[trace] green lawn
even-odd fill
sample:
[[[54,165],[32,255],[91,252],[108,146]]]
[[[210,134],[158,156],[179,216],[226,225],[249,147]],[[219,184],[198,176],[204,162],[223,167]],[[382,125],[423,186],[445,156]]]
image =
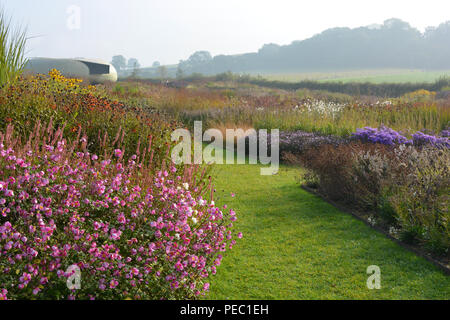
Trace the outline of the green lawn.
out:
[[[301,189],[297,180],[300,170],[283,166],[277,176],[260,176],[259,166],[243,165],[217,165],[214,173],[217,190],[216,203],[226,204],[235,209],[240,219],[236,225],[238,230],[244,232],[244,238],[240,240],[233,250],[227,253],[217,275],[212,280],[210,293],[205,299],[391,299],[450,299],[450,278],[424,259],[406,250],[351,216],[336,209],[327,203]],[[366,285],[367,277],[366,270],[369,265],[378,265],[381,269],[381,290],[369,290]],[[236,194],[236,198],[231,198],[231,192]]]

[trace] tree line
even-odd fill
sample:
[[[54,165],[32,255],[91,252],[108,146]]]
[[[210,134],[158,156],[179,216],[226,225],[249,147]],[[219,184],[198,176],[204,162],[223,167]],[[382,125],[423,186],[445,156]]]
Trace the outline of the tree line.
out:
[[[397,19],[388,19],[383,24],[352,29],[348,28],[335,28],[327,30],[309,39],[301,41],[295,41],[288,45],[266,44],[257,52],[238,55],[218,55],[213,57],[208,51],[197,51],[186,60],[180,61],[178,67],[185,75],[196,73],[211,75],[229,71],[237,73],[280,72],[298,72],[338,70],[386,68],[433,69],[450,69],[450,21],[441,24],[437,27],[430,27],[423,33],[401,20]]]

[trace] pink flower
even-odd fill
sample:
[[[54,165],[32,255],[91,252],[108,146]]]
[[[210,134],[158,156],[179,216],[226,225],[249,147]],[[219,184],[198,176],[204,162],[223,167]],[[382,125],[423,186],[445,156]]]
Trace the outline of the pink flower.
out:
[[[119,282],[116,280],[114,279],[110,281],[110,283],[109,287],[112,289],[116,288],[118,286]]]
[[[118,149],[117,148],[114,152],[115,156],[118,158],[120,158],[123,154],[122,150]]]
[[[113,229],[111,230],[111,234],[110,238],[113,240],[119,240],[122,233],[120,230]]]
[[[125,224],[126,223],[126,219],[124,214],[122,212],[118,217],[118,222],[122,224]]]
[[[179,282],[177,281],[173,281],[171,284],[171,288],[174,289],[180,288],[179,287]]]
[[[0,300],[8,300],[7,296],[8,290],[6,289],[1,289],[0,292]]]

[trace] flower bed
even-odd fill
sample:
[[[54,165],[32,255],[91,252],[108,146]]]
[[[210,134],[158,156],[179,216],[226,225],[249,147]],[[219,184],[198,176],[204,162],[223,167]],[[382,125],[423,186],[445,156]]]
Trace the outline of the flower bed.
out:
[[[320,193],[332,200],[359,211],[369,213],[366,217],[373,224],[383,225],[396,237],[408,243],[420,244],[428,250],[447,259],[450,252],[450,218],[449,213],[450,169],[450,148],[437,148],[432,145],[418,146],[401,144],[392,146],[383,144],[352,142],[338,146],[323,145],[296,156],[290,156],[308,170],[305,176],[307,184],[318,189]]]
[[[14,125],[15,131],[24,136],[29,135],[37,121],[47,123],[51,121],[55,127],[63,128],[65,137],[75,140],[81,130],[88,138],[90,142],[87,147],[90,152],[100,154],[106,147],[110,153],[120,142],[126,156],[131,156],[137,149],[141,145],[150,138],[154,154],[153,159],[155,163],[161,163],[171,146],[170,135],[179,125],[174,121],[151,108],[136,107],[109,97],[99,88],[85,85],[79,79],[70,79],[63,77],[57,70],[52,70],[48,76],[40,75],[21,79],[14,84],[6,88],[0,89],[0,130],[4,131],[9,124]]]
[[[195,181],[196,167],[191,167],[179,173],[174,166],[162,164],[162,169],[154,174],[141,156],[124,157],[122,148],[100,157],[87,151],[88,141],[85,137],[71,142],[64,139],[61,130],[36,131],[28,137],[16,137],[10,125],[4,135],[0,134],[0,299],[193,299],[209,290],[208,276],[215,274],[225,251],[232,248],[236,241],[232,229],[236,216],[234,211],[220,208],[202,196],[209,189]],[[81,277],[80,287],[69,290],[67,285],[78,273]]]

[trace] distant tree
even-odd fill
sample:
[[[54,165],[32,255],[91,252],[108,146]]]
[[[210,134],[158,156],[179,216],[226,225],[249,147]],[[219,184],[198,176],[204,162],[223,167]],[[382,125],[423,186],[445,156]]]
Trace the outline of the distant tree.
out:
[[[155,61],[152,65],[153,68],[157,68],[161,66],[160,62],[159,61]]]
[[[194,72],[196,73],[192,73],[189,78],[189,79],[194,80],[201,80],[205,78],[205,77],[202,73]]]
[[[178,65],[178,69],[179,68],[185,71],[186,72],[190,73],[191,72],[191,68],[187,60],[180,60]]]
[[[117,55],[113,57],[111,63],[117,70],[118,71],[124,70],[126,67],[127,66],[125,57],[121,55]]]
[[[128,67],[129,71],[130,69],[132,70],[130,76],[131,79],[136,79],[138,76],[140,65],[137,59],[131,58],[130,58],[128,62]]]
[[[221,73],[216,75],[216,80],[221,81],[231,81],[235,79],[235,77],[231,71],[229,71],[227,72]]]
[[[159,66],[158,69],[158,74],[161,80],[163,80],[167,78],[168,76],[168,72],[166,67],[164,66]]]
[[[188,58],[188,60],[181,60],[179,64],[179,67],[187,73],[202,72],[208,71],[207,68],[208,68],[208,64],[212,62],[213,59],[211,55],[208,51],[197,51]]]
[[[200,65],[211,61],[213,59],[212,58],[211,54],[207,51],[197,51],[189,57],[188,62],[189,63],[194,66]]]
[[[301,72],[335,70],[371,69],[382,68],[433,69],[450,70],[450,21],[433,28],[427,28],[424,34],[406,22],[398,19],[388,19],[382,24],[356,28],[331,28],[306,40],[295,41],[288,45],[266,44],[257,52],[235,55],[218,55],[211,59],[210,53],[206,51],[198,51],[191,55],[188,59],[180,61],[179,66],[187,76],[197,73],[208,75],[224,73],[230,70],[235,73],[246,73]]]
[[[137,59],[133,58],[130,58],[128,61],[128,69],[139,69],[141,65],[140,64]]]
[[[177,69],[176,74],[176,78],[178,79],[182,79],[184,76],[184,72],[180,66],[178,66]]]
[[[280,46],[276,44],[271,43],[269,44],[265,44],[258,52],[259,55],[272,56],[273,56],[279,53],[280,49]]]

